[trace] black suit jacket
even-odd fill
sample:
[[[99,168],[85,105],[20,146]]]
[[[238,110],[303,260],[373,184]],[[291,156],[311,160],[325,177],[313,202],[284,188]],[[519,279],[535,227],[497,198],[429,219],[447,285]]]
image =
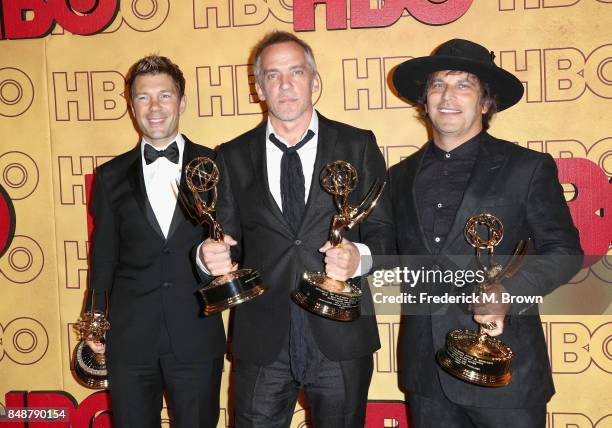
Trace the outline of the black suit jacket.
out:
[[[140,144],[136,148],[115,158],[98,168],[95,179],[91,207],[95,222],[91,255],[90,287],[88,305],[91,301],[91,292],[95,293],[95,307],[104,309],[105,293],[109,294],[109,320],[112,328],[107,334],[107,354],[113,362],[146,363],[152,360],[164,322],[167,327],[173,351],[180,362],[203,361],[224,355],[225,349],[225,335],[220,315],[203,318],[196,292],[201,285],[191,254],[192,249],[207,236],[207,229],[193,222],[181,206],[177,203],[167,239],[163,235],[147,197],[143,174]],[[194,144],[185,138],[183,166],[196,156],[215,157],[211,149]],[[186,189],[184,172],[181,176],[181,187]]]
[[[502,241],[495,250],[496,255],[512,254],[514,245],[520,240],[532,239],[536,257],[530,257],[515,276],[502,282],[511,295],[546,295],[569,280],[581,268],[582,254],[577,230],[574,226],[558,180],[555,162],[550,155],[536,152],[486,134],[480,148],[479,154],[454,222],[439,256],[432,258],[433,262],[429,265],[451,270],[464,267],[474,254],[474,250],[466,241],[463,234],[465,223],[469,217],[484,212],[492,213],[502,221],[505,233]],[[550,366],[537,305],[513,305],[511,312],[523,315],[510,315],[499,338],[513,349],[515,357],[511,367],[513,381],[503,388],[486,388],[470,385],[447,374],[435,364],[434,352],[443,347],[447,331],[459,328],[475,330],[476,326],[469,311],[455,304],[445,308],[433,307],[427,313],[440,312],[445,315],[414,315],[403,317],[400,333],[400,353],[401,381],[406,390],[433,397],[441,390],[453,402],[464,405],[487,407],[524,407],[546,403],[554,392]],[[394,217],[397,231],[397,244],[400,255],[432,255],[423,235],[417,211],[414,184],[425,152],[425,147],[390,169]],[[466,254],[470,257],[452,257]]]
[[[268,289],[263,295],[236,308],[233,323],[233,350],[237,358],[248,360],[260,365],[267,365],[275,359],[288,339],[291,300],[290,296],[304,271],[324,271],[324,255],[317,251],[327,239],[332,217],[336,212],[332,197],[322,189],[319,183],[319,173],[328,162],[344,159],[358,170],[359,181],[350,198],[352,204],[358,203],[376,178],[386,180],[386,164],[371,132],[326,119],[320,113],[317,153],[311,186],[302,223],[296,234],[292,231],[268,188],[265,142],[266,123],[221,146],[216,158],[221,172],[217,217],[227,233],[239,242],[232,256],[244,267],[258,269]],[[329,320],[309,313],[307,318],[320,350],[331,360],[347,360],[370,354],[380,347],[375,316],[362,316],[355,321],[347,323]],[[391,215],[388,195],[386,191],[367,221],[343,234],[348,240],[367,244],[373,254],[387,254],[393,244]],[[368,287],[363,285],[362,312],[373,314],[373,305]]]

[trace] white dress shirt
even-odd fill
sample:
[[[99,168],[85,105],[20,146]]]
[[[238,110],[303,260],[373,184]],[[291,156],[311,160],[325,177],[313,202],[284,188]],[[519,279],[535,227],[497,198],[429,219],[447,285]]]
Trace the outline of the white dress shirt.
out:
[[[274,133],[278,140],[283,144],[287,145],[286,141],[275,131],[269,118],[268,117],[266,132],[266,160],[269,189],[280,210],[282,211],[282,202],[280,181],[281,175],[281,162],[283,151],[271,142],[269,138],[270,134]],[[311,120],[300,141],[310,129],[314,132],[314,137],[297,151],[301,161],[305,184],[305,203],[307,202],[309,193],[313,183],[319,186],[319,172],[314,171],[317,152],[319,123],[317,112],[313,109]],[[366,244],[358,243],[354,243],[360,254],[360,262],[352,277],[359,276],[369,271],[371,267],[371,252]],[[200,251],[200,246],[197,252],[197,264],[204,272],[208,273],[199,257]],[[325,243],[321,241],[321,246]]]
[[[149,144],[144,137],[141,142],[141,160],[147,197],[155,215],[159,225],[165,237],[167,238],[177,202],[177,181],[180,180],[183,155],[185,142],[180,132],[175,139],[164,147],[154,149],[159,150],[164,150],[174,142],[176,142],[179,150],[179,160],[177,164],[173,163],[164,157],[160,157],[153,162],[147,165],[144,159],[144,150],[145,144]]]
[[[281,181],[281,164],[283,153],[268,137],[273,133],[282,144],[288,146],[287,142],[274,130],[272,123],[268,119],[266,131],[266,160],[269,189],[278,206],[282,210]],[[319,177],[318,172],[314,178],[313,173],[317,153],[319,120],[316,112],[314,110],[308,127],[298,141],[301,141],[306,135],[308,130],[312,130],[315,136],[297,151],[302,165],[305,186],[304,203],[307,202],[312,182],[318,183]]]
[[[306,130],[299,140],[303,139],[309,130],[314,131],[314,137],[301,148],[297,152],[301,161],[305,184],[305,203],[307,202],[312,183],[319,185],[319,179],[320,171],[314,171],[317,152],[319,129],[319,121],[317,112],[313,109],[311,120]],[[268,118],[266,132],[266,159],[269,189],[277,204],[282,212],[282,202],[280,181],[281,177],[281,161],[283,153],[275,144],[270,141],[269,137],[272,132],[280,142],[287,145],[286,141],[275,131],[270,120]],[[363,264],[364,257],[370,260],[371,253],[368,246],[364,244],[354,242],[361,256],[359,265],[352,277],[361,275],[367,272],[371,267],[371,262]],[[362,268],[366,268],[363,272],[362,273]]]

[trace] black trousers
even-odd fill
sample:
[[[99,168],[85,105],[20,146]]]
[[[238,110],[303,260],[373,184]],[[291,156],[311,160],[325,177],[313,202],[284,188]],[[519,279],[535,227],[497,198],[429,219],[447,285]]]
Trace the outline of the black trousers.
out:
[[[235,359],[235,416],[236,428],[285,428],[290,426],[301,385],[291,375],[288,346],[286,346],[274,362],[266,366],[259,366],[242,359]],[[310,409],[312,427],[317,428],[357,428],[364,427],[368,392],[373,370],[373,355],[355,359],[337,362],[325,359],[320,368],[320,374],[316,383],[302,387]]]
[[[112,411],[115,428],[159,428],[161,424],[162,397],[164,389],[166,390],[169,409],[174,428],[216,427],[219,417],[220,400],[219,396],[223,361],[223,357],[196,363],[183,363],[178,361],[172,352],[167,331],[164,327],[160,337],[158,355],[151,364],[141,365],[127,364],[109,358],[108,362]]]
[[[411,393],[408,397],[409,403],[411,428],[497,428],[501,427],[524,428],[545,428],[546,422],[546,405],[523,408],[487,408],[457,405],[451,402],[444,397],[430,398]]]

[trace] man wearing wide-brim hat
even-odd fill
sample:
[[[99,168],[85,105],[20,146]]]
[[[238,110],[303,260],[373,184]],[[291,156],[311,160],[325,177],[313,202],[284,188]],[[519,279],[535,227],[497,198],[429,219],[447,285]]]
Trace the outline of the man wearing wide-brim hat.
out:
[[[494,53],[471,41],[455,39],[442,44],[430,56],[412,59],[399,65],[393,75],[393,83],[401,96],[417,106],[432,138],[422,149],[391,168],[391,186],[398,250],[412,262],[411,268],[457,272],[474,267],[474,249],[463,236],[466,220],[483,212],[497,217],[504,226],[503,240],[495,247],[495,255],[511,255],[518,241],[531,239],[530,255],[516,275],[492,283],[489,291],[499,302],[469,304],[459,299],[457,304],[420,304],[421,316],[409,308],[401,323],[399,360],[402,384],[408,394],[411,427],[545,427],[546,404],[555,391],[537,304],[504,303],[501,297],[545,295],[566,282],[581,268],[582,254],[577,230],[574,226],[557,177],[556,164],[550,155],[539,153],[493,137],[486,132],[493,115],[518,103],[524,88],[518,78],[494,64]],[[476,330],[476,322],[511,348],[514,354],[510,369],[512,379],[507,385],[494,388],[469,383],[450,374],[436,363],[436,351],[444,349],[447,332],[456,329]],[[461,285],[456,281],[452,283],[421,284],[411,289],[412,293],[459,296],[473,292],[475,284]]]

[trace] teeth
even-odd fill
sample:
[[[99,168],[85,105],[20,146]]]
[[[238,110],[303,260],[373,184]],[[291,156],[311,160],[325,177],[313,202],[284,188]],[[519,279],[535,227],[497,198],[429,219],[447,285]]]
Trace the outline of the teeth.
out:
[[[446,113],[459,113],[460,111],[460,110],[444,108],[438,110],[441,112]]]

